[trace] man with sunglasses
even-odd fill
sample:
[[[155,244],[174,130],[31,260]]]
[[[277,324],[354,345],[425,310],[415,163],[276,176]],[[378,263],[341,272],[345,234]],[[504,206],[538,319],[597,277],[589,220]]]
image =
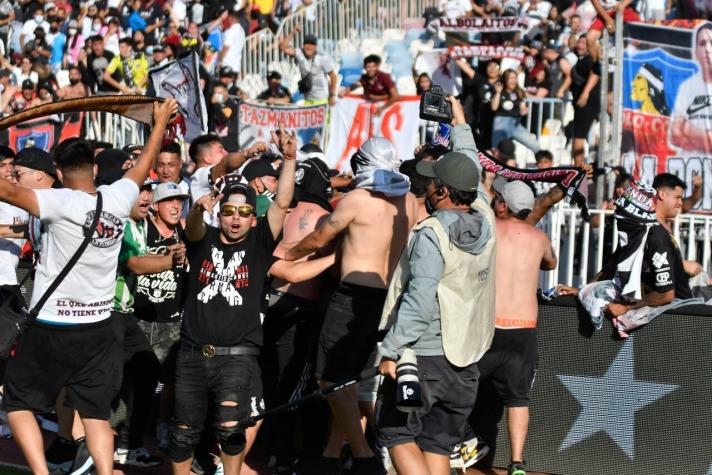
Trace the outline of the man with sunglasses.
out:
[[[214,428],[221,447],[221,455],[225,473],[231,475],[239,474],[246,446],[245,432],[237,427],[237,422],[249,414],[255,385],[261,378],[257,358],[262,346],[261,307],[264,296],[264,285],[272,256],[293,196],[297,137],[281,132],[272,136],[284,159],[275,199],[264,218],[255,217],[256,197],[254,190],[244,183],[230,183],[219,195],[209,194],[199,199],[190,210],[186,224],[187,256],[189,267],[180,347],[177,358],[175,390],[175,421],[171,433],[169,454],[172,461],[174,474],[189,474],[194,450],[199,441],[210,402],[215,406]],[[211,213],[219,203],[218,227],[206,225],[203,218],[205,212]]]

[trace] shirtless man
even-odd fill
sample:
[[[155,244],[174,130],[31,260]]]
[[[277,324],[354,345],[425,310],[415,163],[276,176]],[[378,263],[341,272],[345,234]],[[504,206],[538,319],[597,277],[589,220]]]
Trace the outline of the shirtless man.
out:
[[[319,275],[334,264],[335,255],[320,256],[316,253],[295,261],[287,261],[283,259],[288,249],[312,232],[320,221],[333,210],[329,202],[330,183],[327,163],[309,153],[307,158],[298,163],[295,178],[295,192],[291,210],[284,223],[282,240],[273,254],[276,259],[269,271],[274,278],[271,286],[269,307],[263,324],[264,338],[263,354],[267,363],[265,391],[267,409],[286,403],[292,398],[299,398],[313,383],[313,365],[307,374],[307,364],[313,362],[323,317],[323,309],[320,309],[319,300],[324,291]],[[293,411],[275,419],[272,428],[271,438],[276,460],[275,473],[291,473],[295,471],[294,464],[297,459],[304,460],[315,454],[309,452],[316,439],[309,423],[301,424],[297,431],[297,417],[304,422],[310,415]]]
[[[478,363],[481,381],[489,379],[497,395],[507,407],[508,428],[511,448],[511,461],[508,475],[525,475],[523,452],[529,421],[528,398],[537,367],[537,351],[536,330],[538,307],[536,292],[539,279],[539,270],[550,270],[556,268],[557,260],[548,237],[544,232],[534,227],[527,218],[535,206],[534,194],[526,183],[519,181],[508,182],[498,177],[493,184],[494,195],[492,204],[496,218],[496,276],[495,285],[496,329],[491,347]],[[477,414],[473,413],[472,418],[476,428]]]
[[[321,333],[317,358],[316,375],[322,386],[341,381],[359,373],[366,365],[376,345],[379,322],[391,275],[406,244],[409,231],[416,222],[417,206],[414,196],[408,193],[409,183],[406,176],[393,171],[398,165],[395,148],[386,138],[373,138],[366,141],[351,159],[355,188],[341,199],[334,212],[318,224],[317,228],[286,253],[286,260],[296,260],[324,247],[338,236],[342,234],[341,283],[331,298]],[[352,474],[370,474],[385,473],[380,456],[373,453],[366,440],[361,428],[357,384],[327,396],[334,418],[331,431],[340,430],[349,440],[354,458]],[[322,473],[339,473],[340,444],[329,444],[323,453],[325,466]],[[376,173],[384,180],[373,180]]]
[[[83,98],[88,96],[88,90],[86,85],[82,81],[81,70],[76,66],[71,66],[69,69],[69,78],[70,84],[64,86],[57,91],[57,96],[61,99],[68,99]]]

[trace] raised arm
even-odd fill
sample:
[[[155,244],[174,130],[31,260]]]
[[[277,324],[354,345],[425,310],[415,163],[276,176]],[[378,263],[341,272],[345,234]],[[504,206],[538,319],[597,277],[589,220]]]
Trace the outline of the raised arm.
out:
[[[296,53],[295,49],[292,45],[292,40],[295,35],[301,30],[301,25],[297,24],[292,31],[287,34],[280,39],[278,44],[279,50],[288,56],[293,57]]]
[[[229,154],[217,164],[211,168],[211,178],[215,181],[221,177],[238,169],[249,159],[261,154],[268,150],[267,144],[263,142],[257,142],[244,151],[233,152]]]
[[[207,226],[203,219],[204,212],[212,213],[215,205],[219,202],[223,195],[219,194],[215,197],[212,193],[199,198],[190,209],[186,221],[185,234],[188,241],[195,242],[202,240],[207,232]]]
[[[267,218],[274,238],[277,239],[282,230],[283,224],[294,194],[296,164],[297,142],[296,134],[287,134],[284,130],[280,128],[280,135],[272,131],[272,136],[284,158],[278,182],[275,200],[271,204],[267,212]]]
[[[551,208],[565,197],[565,191],[559,186],[554,186],[545,194],[536,198],[534,209],[529,214],[525,220],[525,222],[533,226],[537,224],[546,214]]]
[[[683,213],[687,213],[701,200],[702,196],[702,191],[703,179],[699,174],[695,174],[692,179],[693,189],[692,194],[688,197],[683,199],[682,210]]]
[[[136,164],[126,172],[125,177],[134,181],[139,187],[143,184],[151,169],[159,153],[161,146],[165,129],[172,115],[177,112],[178,108],[176,101],[173,99],[167,99],[162,103],[154,102],[153,107],[153,116],[154,122],[150,137],[143,149],[140,157]]]

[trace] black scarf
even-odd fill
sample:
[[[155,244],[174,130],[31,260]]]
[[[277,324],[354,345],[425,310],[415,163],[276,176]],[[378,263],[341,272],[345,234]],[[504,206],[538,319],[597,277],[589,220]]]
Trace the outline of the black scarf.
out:
[[[318,205],[329,212],[334,211],[329,201],[331,186],[328,176],[328,166],[322,161],[317,158],[309,158],[298,163],[295,175],[295,187],[293,199],[290,207],[294,208],[300,202],[308,202]]]

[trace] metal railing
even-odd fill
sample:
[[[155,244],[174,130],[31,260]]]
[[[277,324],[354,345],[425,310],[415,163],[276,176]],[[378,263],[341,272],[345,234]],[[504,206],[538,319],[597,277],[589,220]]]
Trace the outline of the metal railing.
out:
[[[525,128],[534,134],[538,143],[544,148],[550,151],[559,159],[559,163],[568,164],[570,160],[570,156],[566,147],[567,140],[564,130],[567,120],[573,118],[572,112],[568,110],[571,102],[569,99],[547,98],[526,98],[527,105],[529,112],[526,117],[526,123]],[[545,140],[541,139],[545,136]]]
[[[618,232],[612,210],[589,210],[592,218],[591,222],[586,222],[581,218],[579,209],[561,206],[551,211],[544,229],[550,237],[554,251],[559,259],[558,269],[541,273],[540,286],[547,288],[555,287],[559,283],[576,286],[585,285],[599,271],[617,248],[618,240]],[[699,262],[707,273],[711,272],[712,256],[711,240],[712,236],[712,216],[705,215],[685,214],[677,217],[673,226],[673,233],[684,259]]]
[[[357,41],[368,37],[380,37],[385,29],[402,28],[405,19],[422,17],[426,7],[437,7],[437,0],[318,0],[312,5],[288,16],[283,20],[275,35],[269,28],[257,32],[247,38],[242,58],[242,77],[252,75],[265,76],[272,64],[279,61],[289,61],[288,57],[279,51],[278,42],[282,35],[294,31],[296,25],[300,25],[301,31],[294,36],[293,45],[299,48],[303,43],[304,34],[315,34],[320,40],[319,49],[336,59],[340,57],[342,50],[358,48]]]

